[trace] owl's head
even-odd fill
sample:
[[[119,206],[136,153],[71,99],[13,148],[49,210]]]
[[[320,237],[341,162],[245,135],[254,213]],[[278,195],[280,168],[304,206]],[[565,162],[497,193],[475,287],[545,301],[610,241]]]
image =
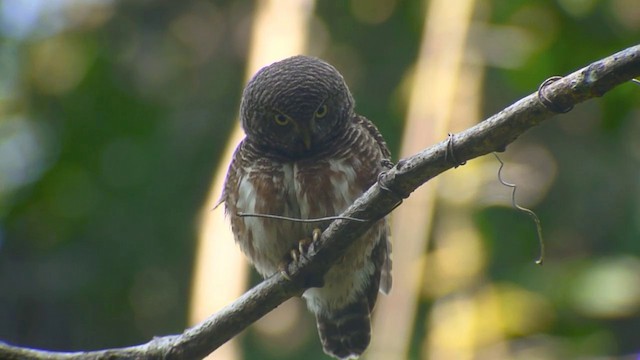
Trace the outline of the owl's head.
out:
[[[294,56],[272,64],[263,68],[254,75],[247,85],[243,93],[240,111],[241,122],[248,139],[265,150],[285,157],[298,158],[311,155],[331,144],[331,140],[345,130],[354,113],[354,100],[341,74],[331,65],[316,58],[304,56]]]

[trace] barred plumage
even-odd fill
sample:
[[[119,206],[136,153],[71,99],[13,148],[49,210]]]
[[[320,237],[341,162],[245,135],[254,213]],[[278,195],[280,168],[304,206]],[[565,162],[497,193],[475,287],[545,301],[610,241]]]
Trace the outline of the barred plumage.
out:
[[[382,136],[370,121],[354,112],[354,101],[341,75],[331,65],[312,57],[296,56],[265,67],[254,76],[245,89],[241,107],[241,119],[246,136],[236,150],[229,169],[222,198],[237,242],[261,275],[269,276],[278,271],[292,249],[297,248],[299,240],[310,237],[315,226],[323,230],[327,224],[310,224],[263,218],[237,216],[238,212],[279,215],[304,219],[338,215],[374,183],[390,155]],[[303,295],[309,308],[316,316],[320,338],[326,353],[341,359],[358,357],[368,346],[370,339],[370,313],[373,309],[378,291],[389,292],[391,285],[391,266],[387,219],[382,219],[352,245],[324,277],[324,287],[307,289]]]

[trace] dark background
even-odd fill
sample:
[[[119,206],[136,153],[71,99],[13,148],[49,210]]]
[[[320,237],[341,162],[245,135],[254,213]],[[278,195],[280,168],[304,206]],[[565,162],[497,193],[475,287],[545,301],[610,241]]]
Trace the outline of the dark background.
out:
[[[31,7],[16,1],[0,1],[0,340],[19,345],[57,350],[95,349],[144,343],[153,336],[181,332],[186,326],[197,228],[195,218],[203,206],[214,171],[236,117],[244,78],[254,2],[248,1],[103,1],[70,2],[41,0]],[[486,281],[517,283],[536,293],[552,310],[552,320],[535,334],[510,334],[506,343],[515,347],[524,335],[555,339],[545,358],[558,358],[631,354],[640,351],[640,87],[629,83],[531,131],[519,141],[546,149],[557,167],[548,190],[534,207],[543,222],[550,259],[545,266],[553,275],[542,282],[529,267],[536,250],[532,225],[508,207],[474,204],[474,215],[490,258]],[[547,1],[530,0],[504,1],[483,1],[483,26],[525,34],[526,42],[496,43],[477,34],[470,35],[487,60],[483,94],[483,117],[489,116],[534,90],[548,76],[567,73],[637,42],[640,37],[640,8],[634,0]],[[398,101],[402,79],[416,60],[424,20],[421,1],[394,2],[389,16],[373,24],[354,16],[354,1],[318,1],[314,17],[331,39],[319,54],[343,71],[358,103],[358,111],[375,121],[395,154],[399,150],[407,101]],[[243,346],[248,358],[267,358],[251,330]],[[294,359],[319,348],[313,330],[299,352],[286,355]],[[416,347],[424,335],[417,324]],[[423,306],[434,300],[425,295]]]

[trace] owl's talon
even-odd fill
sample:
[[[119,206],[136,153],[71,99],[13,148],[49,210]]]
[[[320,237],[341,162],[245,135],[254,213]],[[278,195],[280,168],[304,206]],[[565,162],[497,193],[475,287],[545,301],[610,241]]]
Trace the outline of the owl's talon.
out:
[[[303,240],[299,240],[297,250],[291,250],[293,251],[291,252],[296,251],[298,256],[302,257],[305,257],[308,251],[308,249],[311,243],[311,239],[301,239]]]
[[[290,253],[291,260],[294,264],[295,263],[299,262],[301,255],[302,257],[302,252],[299,250],[293,249],[289,251],[291,252]]]
[[[286,255],[282,261],[278,264],[278,268],[280,272],[287,280],[291,281],[291,277],[288,268],[291,263],[297,264],[306,256],[308,252],[311,245],[317,241],[321,237],[322,231],[318,228],[313,229],[311,238],[305,238],[298,241],[297,247],[291,249]]]
[[[311,238],[305,238],[298,241],[297,255],[300,257],[306,257],[307,254],[311,245],[318,241],[323,231],[318,228],[314,228],[312,232]],[[297,261],[294,257],[294,261]],[[292,252],[294,251],[296,250],[292,250]]]
[[[312,232],[312,243],[316,243],[319,239],[322,233],[322,231],[318,228],[314,228]]]
[[[278,264],[278,267],[279,271],[284,278],[289,281],[292,281],[292,279],[288,271],[288,266],[289,264],[285,259]]]

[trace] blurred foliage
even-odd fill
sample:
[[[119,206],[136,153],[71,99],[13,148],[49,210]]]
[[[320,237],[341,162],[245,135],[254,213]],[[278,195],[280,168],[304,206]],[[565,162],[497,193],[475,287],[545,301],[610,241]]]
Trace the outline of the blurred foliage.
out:
[[[241,93],[254,3],[249,1],[179,1],[42,0],[26,2],[2,1],[0,7],[0,338],[13,344],[63,350],[92,349],[141,343],[156,335],[180,332],[185,326],[198,214],[228,134],[234,123]],[[500,298],[514,322],[529,315],[540,320],[526,334],[513,330],[511,346],[517,350],[546,344],[548,359],[628,354],[640,351],[640,108],[640,88],[629,83],[527,133],[508,149],[545,148],[558,169],[545,196],[534,206],[543,223],[549,253],[543,269],[531,265],[537,250],[534,230],[528,218],[506,207],[473,205],[489,260],[485,280],[492,288],[485,298]],[[546,77],[569,72],[637,42],[640,37],[640,9],[635,0],[479,1],[470,42],[487,64],[483,109],[487,117],[534,90]],[[406,82],[415,61],[423,25],[422,1],[318,1],[308,51],[331,62],[343,72],[356,98],[358,111],[376,122],[395,153],[399,149],[406,106]],[[271,352],[257,331],[249,331],[244,338],[246,358],[322,358],[313,323],[301,314],[306,329],[292,353]],[[417,355],[428,326],[418,322],[412,354]],[[418,313],[427,315],[433,298],[425,294]]]

